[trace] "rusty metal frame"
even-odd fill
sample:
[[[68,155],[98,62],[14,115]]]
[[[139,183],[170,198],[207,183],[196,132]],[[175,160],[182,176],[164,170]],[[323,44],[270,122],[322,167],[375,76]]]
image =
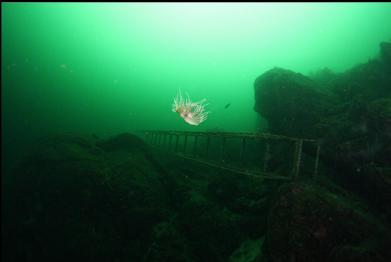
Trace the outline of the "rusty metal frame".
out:
[[[213,167],[231,171],[235,173],[256,177],[270,179],[277,179],[294,180],[298,178],[300,172],[300,168],[302,164],[302,157],[303,143],[310,143],[316,145],[316,155],[314,171],[314,176],[316,176],[318,172],[320,150],[320,146],[317,140],[313,139],[298,138],[266,133],[262,133],[226,132],[205,132],[183,131],[157,130],[143,130],[142,132],[145,136],[147,142],[154,146],[165,147],[170,152],[182,158],[198,162]],[[228,138],[237,138],[242,140],[241,146],[239,152],[240,164],[243,165],[245,159],[246,143],[248,139],[283,140],[293,142],[295,146],[293,158],[294,160],[291,178],[268,173],[266,172],[267,164],[270,152],[270,145],[268,141],[266,143],[266,150],[264,154],[263,165],[263,172],[250,171],[239,168],[224,166],[224,162],[225,146]],[[220,157],[219,161],[208,161],[197,157],[198,139],[201,137],[206,137],[206,141],[205,156],[208,157],[210,148],[210,140],[217,137],[221,138]],[[188,137],[194,137],[192,150],[187,155],[186,150],[188,147]],[[179,145],[179,139],[180,135],[184,137],[182,152],[180,152]],[[171,150],[172,137],[176,137],[175,144],[175,148]],[[167,140],[168,140],[168,144],[165,146]]]

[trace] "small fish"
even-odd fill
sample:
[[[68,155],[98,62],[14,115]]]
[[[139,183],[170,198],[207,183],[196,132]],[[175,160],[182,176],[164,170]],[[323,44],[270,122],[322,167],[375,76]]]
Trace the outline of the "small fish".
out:
[[[229,103],[225,105],[224,109],[226,109],[232,104],[230,103]]]

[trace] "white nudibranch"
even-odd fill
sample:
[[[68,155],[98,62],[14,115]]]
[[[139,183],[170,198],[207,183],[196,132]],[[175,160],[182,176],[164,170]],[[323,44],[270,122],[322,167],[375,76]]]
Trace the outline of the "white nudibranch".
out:
[[[181,116],[180,117],[184,119],[184,121],[191,125],[198,125],[207,119],[209,112],[205,111],[205,107],[209,104],[203,104],[206,100],[207,99],[203,99],[197,102],[191,102],[191,101],[188,94],[186,92],[187,96],[188,97],[184,100],[181,94],[180,89],[176,97],[174,97],[174,101],[172,105],[172,111],[177,113]]]

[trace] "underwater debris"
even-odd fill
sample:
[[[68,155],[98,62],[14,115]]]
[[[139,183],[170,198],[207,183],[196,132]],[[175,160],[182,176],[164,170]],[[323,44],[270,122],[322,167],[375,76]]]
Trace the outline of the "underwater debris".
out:
[[[198,125],[207,119],[209,112],[205,111],[205,107],[208,106],[203,104],[206,100],[207,99],[203,99],[197,102],[191,102],[189,95],[186,93],[188,98],[184,100],[181,94],[180,90],[179,90],[177,95],[174,99],[174,103],[172,105],[172,111],[178,113],[185,121],[186,122],[191,125]]]

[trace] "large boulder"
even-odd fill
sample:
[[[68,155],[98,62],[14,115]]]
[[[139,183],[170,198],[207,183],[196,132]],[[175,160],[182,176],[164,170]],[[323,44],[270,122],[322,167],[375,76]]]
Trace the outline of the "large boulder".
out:
[[[314,129],[314,125],[319,122],[322,115],[326,113],[330,105],[330,101],[326,95],[317,90],[317,84],[311,79],[301,74],[288,70],[280,68],[273,68],[260,76],[256,79],[254,84],[255,92],[255,103],[254,110],[267,120],[269,125],[269,130],[274,133],[292,136],[303,137],[316,137],[319,135],[317,130]]]

